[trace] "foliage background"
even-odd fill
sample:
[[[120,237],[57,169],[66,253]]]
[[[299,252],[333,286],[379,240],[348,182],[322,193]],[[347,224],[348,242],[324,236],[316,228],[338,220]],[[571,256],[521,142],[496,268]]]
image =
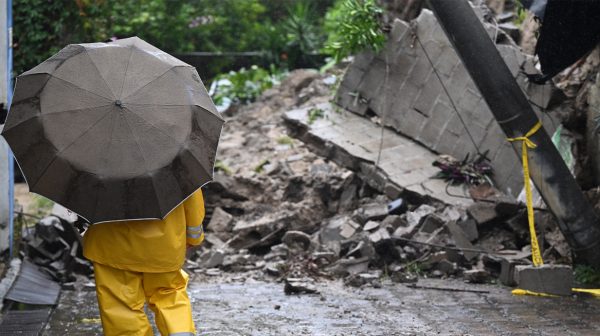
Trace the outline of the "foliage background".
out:
[[[170,53],[181,53],[195,51],[219,52],[262,51],[267,63],[289,68],[313,66],[304,55],[320,53],[326,38],[323,28],[324,15],[336,0],[117,0],[64,0],[60,1],[38,0],[13,0],[15,73],[19,74],[31,68],[70,43],[106,41],[112,38],[123,38],[136,35]],[[219,68],[231,60],[225,60],[212,66]]]

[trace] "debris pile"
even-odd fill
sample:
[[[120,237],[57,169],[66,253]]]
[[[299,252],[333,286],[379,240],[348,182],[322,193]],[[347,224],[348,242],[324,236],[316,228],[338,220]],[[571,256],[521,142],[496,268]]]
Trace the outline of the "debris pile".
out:
[[[76,280],[75,273],[88,277],[94,273],[91,264],[83,256],[82,244],[80,232],[75,225],[78,221],[77,215],[70,213],[64,208],[59,205],[55,205],[52,211],[52,215],[43,218],[38,221],[33,228],[24,228],[23,237],[24,247],[21,252],[23,258],[29,260],[40,267],[41,271],[52,278],[68,287]]]
[[[416,282],[419,276],[436,277],[461,277],[473,283],[487,282],[497,278],[507,285],[513,284],[515,266],[529,263],[530,249],[525,207],[502,198],[487,185],[473,191],[481,200],[466,208],[456,207],[429,200],[411,198],[400,191],[386,195],[374,189],[366,178],[310,152],[304,144],[288,136],[280,115],[288,109],[309,105],[313,106],[330,98],[332,90],[319,73],[301,70],[291,73],[286,81],[263,96],[259,102],[237,109],[225,125],[218,156],[221,160],[214,182],[204,187],[208,214],[205,220],[206,242],[194,254],[185,267],[193,273],[216,277],[224,272],[248,272],[248,277],[278,279],[284,283],[286,293],[315,293],[314,281],[320,278],[342,278],[350,286],[380,286],[384,276],[396,282]],[[536,218],[545,260],[569,260],[570,252],[550,214],[540,210]],[[294,99],[299,92],[311,92],[309,99]]]

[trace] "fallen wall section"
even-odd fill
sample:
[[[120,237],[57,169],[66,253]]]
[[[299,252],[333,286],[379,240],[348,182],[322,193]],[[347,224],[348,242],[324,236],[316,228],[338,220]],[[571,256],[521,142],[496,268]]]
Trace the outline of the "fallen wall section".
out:
[[[515,196],[522,188],[521,164],[479,92],[431,11],[423,10],[420,16],[410,24],[399,20],[395,21],[386,46],[380,54],[364,53],[357,56],[347,71],[336,96],[336,103],[347,110],[362,115],[373,113],[380,117],[385,125],[417,141],[436,153],[449,154],[459,159],[486,152],[494,168],[496,187]],[[558,125],[548,114],[539,112],[540,108],[550,108],[556,90],[551,84],[541,86],[528,83],[522,69],[529,73],[537,72],[531,58],[523,54],[507,36],[498,37],[502,32],[492,25],[484,24],[491,37],[509,44],[497,44],[498,49],[517,81],[533,104],[548,133],[552,134]],[[452,106],[427,57],[431,59],[459,112],[462,122]]]

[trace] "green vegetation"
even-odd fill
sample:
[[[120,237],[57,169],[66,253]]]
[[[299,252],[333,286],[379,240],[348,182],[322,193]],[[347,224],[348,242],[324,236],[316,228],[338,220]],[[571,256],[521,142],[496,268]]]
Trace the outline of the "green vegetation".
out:
[[[294,140],[290,137],[286,135],[282,136],[277,139],[277,143],[281,145],[290,145],[292,148],[294,144]]]
[[[376,0],[343,0],[337,2],[330,11],[326,14],[325,23],[325,28],[328,33],[328,40],[325,48],[326,52],[334,56],[335,60],[338,61],[349,55],[354,54],[363,50],[370,49],[376,52],[380,50],[385,42],[385,37],[379,23],[379,16],[383,13],[383,9],[377,5]]]
[[[312,108],[307,112],[308,114],[308,124],[311,125],[318,119],[323,118],[325,115],[323,110],[319,108]]]
[[[596,286],[600,285],[600,271],[590,266],[586,265],[576,265],[574,271],[574,276],[576,281],[583,284],[590,285],[596,285]]]
[[[258,165],[254,168],[254,172],[259,173],[261,173],[264,169],[265,166],[270,163],[269,159],[265,158],[266,159],[261,160]]]
[[[249,69],[243,68],[237,71],[231,71],[228,73],[220,75],[215,78],[217,85],[213,98],[216,104],[221,104],[225,98],[231,99],[235,103],[247,103],[252,102],[265,90],[278,83],[287,73],[279,71],[273,66],[270,71],[254,65]]]
[[[34,194],[30,205],[28,211],[35,215],[42,217],[50,214],[54,205],[54,202],[40,195]]]
[[[217,171],[221,171],[227,175],[231,175],[233,173],[230,167],[228,166],[223,162],[219,160],[217,160],[214,165],[214,170]]]

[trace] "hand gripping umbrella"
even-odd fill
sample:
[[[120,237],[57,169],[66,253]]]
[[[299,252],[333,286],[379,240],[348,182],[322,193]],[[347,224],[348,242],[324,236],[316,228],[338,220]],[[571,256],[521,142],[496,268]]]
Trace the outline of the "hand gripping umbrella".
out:
[[[171,56],[138,38],[134,37],[109,43],[76,44],[67,46],[54,56],[17,78],[13,102],[2,133],[13,151],[31,191],[47,197],[71,210],[93,223],[108,221],[138,219],[161,219],[196,190],[212,179],[214,161],[223,121],[206,91],[195,68]]]

